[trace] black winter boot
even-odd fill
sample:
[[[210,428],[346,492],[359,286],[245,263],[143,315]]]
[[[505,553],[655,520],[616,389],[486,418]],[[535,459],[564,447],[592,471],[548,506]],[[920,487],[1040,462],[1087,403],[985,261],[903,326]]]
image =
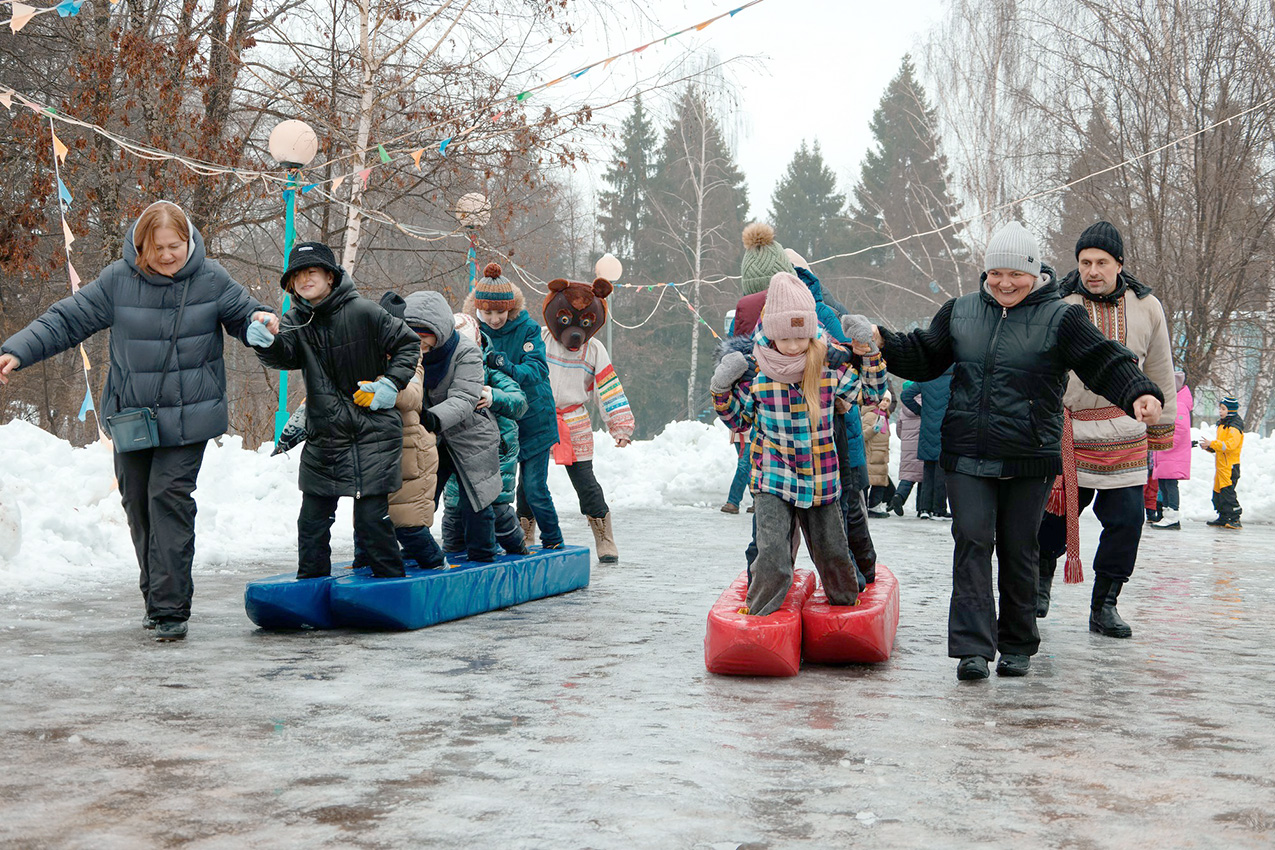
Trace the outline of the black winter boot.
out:
[[[1090,631],[1117,638],[1129,638],[1133,635],[1131,628],[1120,616],[1116,608],[1116,602],[1124,583],[1097,574],[1095,580],[1091,602],[1091,613],[1089,623]]]
[[[1052,581],[1056,572],[1057,558],[1041,555],[1039,561],[1039,576],[1036,603],[1036,618],[1043,618],[1047,616],[1050,605]]]

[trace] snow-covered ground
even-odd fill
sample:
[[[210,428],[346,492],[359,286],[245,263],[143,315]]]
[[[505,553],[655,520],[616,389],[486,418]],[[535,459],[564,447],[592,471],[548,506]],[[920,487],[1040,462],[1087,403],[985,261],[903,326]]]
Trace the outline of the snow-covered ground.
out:
[[[137,565],[115,484],[111,450],[103,442],[79,449],[21,420],[0,427],[0,593],[31,593],[66,584],[134,574]],[[238,437],[228,437],[208,445],[196,495],[198,505],[196,571],[212,571],[244,562],[278,562],[281,571],[290,569],[296,556],[295,521],[301,501],[296,484],[301,447],[272,459],[270,445],[247,451]],[[596,434],[596,472],[613,509],[717,506],[724,500],[735,466],[735,452],[721,423],[675,422],[656,437],[619,450],[605,433]],[[1246,524],[1270,522],[1275,515],[1275,441],[1248,434],[1245,439],[1239,495]],[[1214,456],[1195,450],[1192,480],[1182,483],[1183,508],[1188,521],[1205,521],[1215,516],[1210,503]],[[576,497],[563,468],[551,464],[550,487],[561,515],[577,513]],[[334,531],[334,554],[349,558],[353,550],[349,535]],[[342,500],[336,529],[351,528],[350,500]],[[897,481],[899,444],[892,433],[891,476]],[[1196,432],[1202,438],[1212,438],[1213,428]]]

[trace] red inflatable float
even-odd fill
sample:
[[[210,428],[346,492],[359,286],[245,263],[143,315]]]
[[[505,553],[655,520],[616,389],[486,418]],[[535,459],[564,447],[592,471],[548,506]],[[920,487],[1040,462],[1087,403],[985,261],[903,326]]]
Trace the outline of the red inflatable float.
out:
[[[899,618],[899,587],[896,579],[888,569],[878,563],[875,582],[859,594],[859,604],[852,607],[830,606],[821,586],[806,599],[801,612],[802,655],[805,661],[824,664],[871,663],[887,660],[891,654]]]
[[[742,614],[738,610],[745,606],[747,590],[747,571],[743,572],[720,597],[709,612],[705,640],[705,665],[710,672],[719,674],[757,676],[794,676],[799,672],[802,648],[802,616],[803,605],[815,589],[815,577],[811,570],[795,570],[793,583],[780,609],[765,617]]]

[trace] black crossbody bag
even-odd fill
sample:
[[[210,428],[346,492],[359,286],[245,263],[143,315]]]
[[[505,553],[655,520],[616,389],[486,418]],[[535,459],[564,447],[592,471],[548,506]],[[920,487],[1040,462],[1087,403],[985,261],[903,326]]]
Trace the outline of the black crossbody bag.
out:
[[[189,289],[189,281],[184,286],[173,334],[164,361],[155,402],[152,407],[135,407],[122,409],[104,420],[117,452],[128,452],[159,447],[157,412],[169,364],[175,349]]]

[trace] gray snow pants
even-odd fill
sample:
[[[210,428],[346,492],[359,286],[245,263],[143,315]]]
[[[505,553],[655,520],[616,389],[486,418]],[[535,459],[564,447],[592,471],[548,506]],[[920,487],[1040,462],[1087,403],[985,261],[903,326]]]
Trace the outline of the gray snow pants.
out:
[[[793,573],[793,554],[791,543],[796,527],[800,527],[830,603],[834,605],[853,605],[857,601],[858,587],[854,566],[849,556],[841,510],[837,502],[810,508],[798,508],[771,494],[758,492],[754,498],[758,553],[751,566],[751,578],[746,602],[752,614],[762,616],[772,613],[781,606],[791,585]]]

